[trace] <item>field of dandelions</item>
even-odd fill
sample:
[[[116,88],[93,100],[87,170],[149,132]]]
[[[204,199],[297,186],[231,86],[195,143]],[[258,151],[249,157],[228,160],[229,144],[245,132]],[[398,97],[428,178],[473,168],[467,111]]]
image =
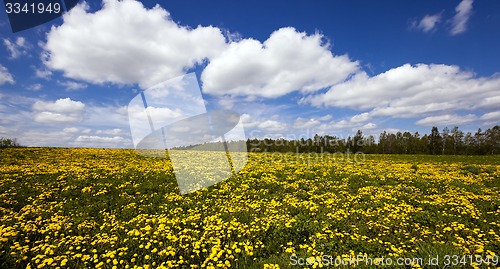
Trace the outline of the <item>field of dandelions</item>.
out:
[[[247,165],[240,173],[216,185],[184,196],[180,195],[170,161],[164,158],[140,157],[134,150],[39,148],[0,149],[0,268],[304,268],[328,267],[323,258],[346,260],[362,255],[376,259],[404,257],[430,257],[452,255],[468,259],[463,263],[446,267],[467,267],[496,268],[493,262],[500,254],[500,158],[496,156],[446,156],[368,155],[362,160],[329,155],[250,153]],[[444,268],[412,262],[405,267]],[[362,263],[348,265],[360,268],[371,267]],[[401,267],[387,264],[384,268]],[[478,258],[483,263],[470,262]]]

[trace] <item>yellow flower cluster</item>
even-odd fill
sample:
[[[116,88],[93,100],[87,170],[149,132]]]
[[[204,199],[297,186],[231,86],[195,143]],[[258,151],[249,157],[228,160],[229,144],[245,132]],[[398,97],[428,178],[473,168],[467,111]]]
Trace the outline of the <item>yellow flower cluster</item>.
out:
[[[359,255],[374,257],[426,257],[431,253],[442,255],[479,255],[484,259],[498,256],[500,251],[500,161],[497,157],[368,155],[362,162],[325,154],[292,154],[250,153],[248,165],[239,173],[221,183],[181,197],[170,160],[163,158],[143,157],[130,150],[93,149],[14,148],[0,150],[0,260],[5,267],[21,268],[289,268],[291,255],[306,258],[311,268],[320,268],[323,255],[345,259]],[[210,162],[212,152],[196,153],[205,162],[207,171],[218,170]]]

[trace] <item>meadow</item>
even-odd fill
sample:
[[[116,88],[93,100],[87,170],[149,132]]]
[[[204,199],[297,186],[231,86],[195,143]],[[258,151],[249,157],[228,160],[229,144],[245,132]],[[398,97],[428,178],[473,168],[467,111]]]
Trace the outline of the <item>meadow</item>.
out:
[[[364,160],[339,155],[250,153],[248,163],[241,172],[218,184],[181,197],[169,159],[141,157],[133,150],[42,148],[7,148],[0,151],[0,268],[313,268],[327,267],[336,262],[339,267],[374,268],[373,262],[385,268],[461,268],[465,267],[496,268],[500,251],[500,157],[491,156],[366,155]],[[438,258],[439,265],[425,264],[431,258]],[[364,262],[353,263],[353,258],[358,259],[365,256]],[[399,257],[406,264],[395,264]]]

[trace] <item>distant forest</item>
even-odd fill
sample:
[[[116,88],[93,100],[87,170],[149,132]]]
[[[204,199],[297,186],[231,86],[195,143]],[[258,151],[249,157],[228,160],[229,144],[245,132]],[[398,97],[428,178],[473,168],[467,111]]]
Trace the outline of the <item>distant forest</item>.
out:
[[[366,154],[421,154],[444,155],[479,155],[500,154],[500,127],[498,125],[484,131],[479,128],[477,132],[473,133],[469,132],[465,133],[456,127],[450,130],[446,127],[440,132],[437,127],[432,127],[430,134],[424,134],[405,132],[389,133],[385,131],[380,134],[378,141],[371,135],[365,136],[360,129],[353,137],[341,138],[334,136],[327,135],[321,136],[317,134],[312,138],[296,140],[276,139],[264,138],[266,139],[249,139],[244,143],[240,143],[244,141],[228,141],[227,146],[232,151],[267,152],[319,153],[352,152],[362,152]],[[175,149],[220,150],[224,149],[222,142],[214,142],[201,145],[182,147]],[[246,143],[246,149],[243,147]]]

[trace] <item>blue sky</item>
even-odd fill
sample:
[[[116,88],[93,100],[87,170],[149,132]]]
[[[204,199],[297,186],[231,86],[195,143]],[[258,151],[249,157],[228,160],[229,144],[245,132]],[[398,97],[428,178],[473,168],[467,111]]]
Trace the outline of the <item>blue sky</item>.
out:
[[[208,109],[232,109],[240,114],[247,137],[264,136],[292,138],[312,136],[316,133],[346,137],[361,129],[366,134],[377,135],[384,130],[428,133],[433,125],[440,128],[458,126],[465,132],[488,128],[500,123],[500,2],[492,0],[422,1],[163,1],[122,1],[111,0],[82,2],[63,17],[37,27],[12,34],[5,10],[0,11],[0,137],[16,137],[22,145],[37,146],[133,147],[126,106],[141,91],[161,82],[192,72],[197,74]]]

